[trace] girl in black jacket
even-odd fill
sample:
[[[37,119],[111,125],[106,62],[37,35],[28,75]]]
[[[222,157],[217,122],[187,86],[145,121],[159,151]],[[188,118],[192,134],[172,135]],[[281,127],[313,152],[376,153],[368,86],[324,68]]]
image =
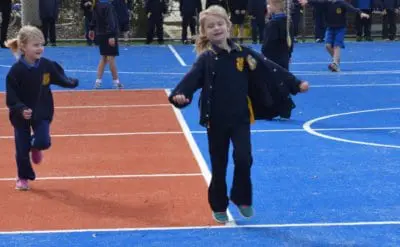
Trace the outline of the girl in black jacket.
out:
[[[200,14],[200,33],[196,45],[199,56],[192,68],[184,77],[172,92],[169,98],[170,102],[179,108],[184,107],[191,103],[192,97],[196,90],[202,88],[200,104],[200,124],[207,128],[212,170],[212,177],[209,187],[208,200],[213,213],[213,217],[219,224],[228,222],[227,208],[230,200],[238,207],[240,213],[245,217],[253,216],[252,186],[250,173],[252,162],[250,131],[250,124],[256,119],[269,119],[292,109],[293,103],[288,95],[306,91],[309,83],[300,81],[286,70],[251,50],[234,43],[228,37],[232,25],[225,10],[219,6],[211,6]],[[230,140],[233,144],[233,157],[235,166],[233,183],[229,199],[227,193],[226,175]]]

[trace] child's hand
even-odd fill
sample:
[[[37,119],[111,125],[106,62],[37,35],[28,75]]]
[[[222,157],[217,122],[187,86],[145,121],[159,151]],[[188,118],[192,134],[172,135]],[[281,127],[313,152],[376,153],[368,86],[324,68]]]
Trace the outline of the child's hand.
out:
[[[307,92],[309,88],[309,83],[306,81],[302,81],[299,86],[300,90],[300,92]]]
[[[238,15],[240,14],[240,10],[235,10],[235,14]]]
[[[189,103],[189,99],[186,98],[185,95],[181,94],[177,94],[179,95],[175,95],[172,99],[176,104],[182,105],[187,104]]]
[[[95,36],[95,35],[94,31],[89,31],[89,38],[90,40],[94,40]]]
[[[108,41],[109,45],[113,47],[115,46],[115,38],[109,38]]]
[[[369,19],[371,17],[369,15],[365,13],[361,13],[360,16],[361,18],[365,18]]]
[[[32,110],[28,108],[26,109],[24,109],[22,113],[24,119],[28,120],[31,119],[32,115]]]

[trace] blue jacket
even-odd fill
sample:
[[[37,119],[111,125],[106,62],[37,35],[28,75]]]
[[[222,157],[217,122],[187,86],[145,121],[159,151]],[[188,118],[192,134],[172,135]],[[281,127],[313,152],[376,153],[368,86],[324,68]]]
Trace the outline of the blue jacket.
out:
[[[56,20],[58,19],[59,9],[59,4],[60,4],[59,0],[39,0],[39,7],[40,17],[41,19],[52,18]]]

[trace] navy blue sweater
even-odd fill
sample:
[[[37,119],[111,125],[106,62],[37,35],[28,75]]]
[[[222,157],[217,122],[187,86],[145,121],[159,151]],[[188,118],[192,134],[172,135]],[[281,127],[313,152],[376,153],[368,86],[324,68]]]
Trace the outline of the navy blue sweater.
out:
[[[208,128],[210,120],[224,121],[224,123],[230,124],[223,120],[223,117],[228,117],[233,121],[245,121],[245,117],[249,115],[255,119],[271,119],[278,116],[290,118],[291,112],[295,105],[290,96],[298,93],[300,82],[296,77],[286,70],[249,48],[243,47],[230,42],[232,51],[229,53],[220,49],[211,49],[204,52],[200,55],[191,69],[183,78],[171,93],[169,101],[177,107],[181,108],[188,105],[178,105],[172,99],[175,95],[182,94],[191,101],[196,90],[202,89],[199,103],[200,111],[200,124]],[[230,75],[228,71],[237,70],[234,74]]]
[[[105,35],[109,37],[117,37],[119,32],[119,23],[117,15],[114,7],[111,3],[107,2],[97,2],[94,8],[93,13],[92,20],[90,26],[90,30],[95,30],[96,35]]]
[[[74,88],[79,84],[77,79],[68,78],[65,74],[64,71],[60,65],[50,60],[43,58],[37,61],[35,65],[30,65],[21,57],[11,68],[6,77],[6,104],[10,111],[9,117],[12,124],[16,127],[20,126],[26,123],[27,120],[24,119],[22,115],[22,111],[28,108],[32,109],[33,119],[36,120],[45,120],[52,121],[54,110],[53,98],[50,86],[52,84],[68,88]]]
[[[349,3],[343,0],[309,0],[308,2],[311,4],[320,3],[324,12],[327,27],[336,28],[341,28],[346,27],[347,21],[346,15],[348,10],[349,11],[355,12],[359,14],[360,14],[361,10],[354,7]]]

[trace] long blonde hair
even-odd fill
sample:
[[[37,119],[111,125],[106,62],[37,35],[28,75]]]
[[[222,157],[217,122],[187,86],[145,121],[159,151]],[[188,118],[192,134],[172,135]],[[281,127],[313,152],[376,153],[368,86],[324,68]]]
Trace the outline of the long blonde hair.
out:
[[[207,9],[202,11],[199,16],[200,30],[199,35],[196,40],[196,51],[198,55],[200,54],[210,47],[210,42],[206,35],[205,30],[205,22],[208,16],[214,16],[222,18],[226,23],[228,27],[228,33],[230,29],[232,25],[232,24],[227,13],[225,9],[217,5],[213,5],[208,8]]]
[[[24,52],[20,49],[31,40],[38,40],[42,42],[44,42],[44,37],[42,31],[36,27],[28,25],[26,25],[21,28],[18,33],[16,38],[8,40],[5,42],[5,46],[9,48],[17,58],[21,56],[20,55]]]

